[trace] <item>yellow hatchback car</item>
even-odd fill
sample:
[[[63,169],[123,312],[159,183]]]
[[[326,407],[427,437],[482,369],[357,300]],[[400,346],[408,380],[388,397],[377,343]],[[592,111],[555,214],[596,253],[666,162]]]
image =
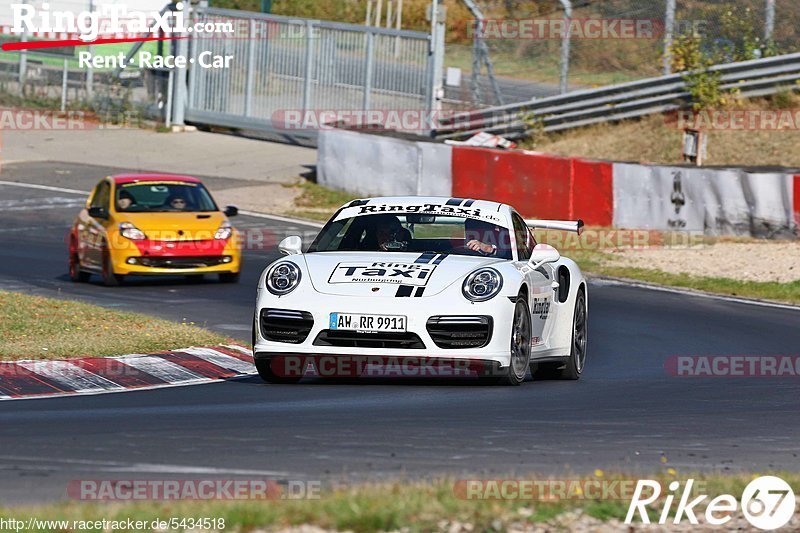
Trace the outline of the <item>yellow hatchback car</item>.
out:
[[[208,191],[199,179],[187,176],[154,174],[129,174],[106,177],[98,183],[72,226],[69,238],[69,276],[74,281],[87,281],[92,273],[101,275],[105,285],[118,285],[129,275],[187,275],[218,274],[221,282],[238,282],[241,264],[241,245],[239,235],[227,218],[239,214],[235,206],[219,209]]]

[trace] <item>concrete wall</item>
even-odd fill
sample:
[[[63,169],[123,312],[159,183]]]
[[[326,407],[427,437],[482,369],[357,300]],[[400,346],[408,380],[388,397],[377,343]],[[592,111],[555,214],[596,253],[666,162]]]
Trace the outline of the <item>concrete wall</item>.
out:
[[[318,184],[364,196],[422,195],[450,196],[452,191],[452,146],[443,143],[423,142],[344,130],[323,130],[319,132],[317,173]]]

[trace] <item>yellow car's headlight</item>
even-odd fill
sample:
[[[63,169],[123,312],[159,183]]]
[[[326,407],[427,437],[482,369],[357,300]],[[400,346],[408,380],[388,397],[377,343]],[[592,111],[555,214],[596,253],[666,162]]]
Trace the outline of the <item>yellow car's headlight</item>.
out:
[[[131,240],[143,240],[147,238],[144,232],[137,228],[132,224],[128,222],[124,222],[119,224],[120,233],[122,236]]]
[[[230,238],[232,234],[232,228],[229,222],[223,221],[220,225],[215,234],[214,238],[218,240],[226,240]]]

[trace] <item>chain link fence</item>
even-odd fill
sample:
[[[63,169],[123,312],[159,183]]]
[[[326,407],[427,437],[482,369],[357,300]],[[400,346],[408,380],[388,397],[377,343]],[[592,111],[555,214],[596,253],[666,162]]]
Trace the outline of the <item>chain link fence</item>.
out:
[[[461,82],[447,85],[447,98],[467,106],[508,104],[561,93],[657,76],[681,69],[673,61],[671,51],[690,35],[696,37],[701,52],[712,62],[721,63],[800,51],[800,5],[794,0],[552,0],[537,2],[518,0],[476,1],[486,20],[480,25],[499,91],[494,88],[487,74],[486,62],[482,63],[476,85],[473,79],[476,46],[472,41],[474,20],[466,20],[459,25],[464,31],[450,32],[444,66],[461,70]]]

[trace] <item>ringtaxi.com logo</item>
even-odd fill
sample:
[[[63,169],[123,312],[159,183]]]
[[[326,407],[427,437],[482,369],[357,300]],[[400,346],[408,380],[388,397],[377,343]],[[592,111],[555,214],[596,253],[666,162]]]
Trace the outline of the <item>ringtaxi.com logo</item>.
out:
[[[726,494],[717,496],[707,502],[703,515],[707,524],[719,527],[730,522],[739,505],[746,520],[753,526],[762,530],[773,530],[784,526],[790,521],[794,514],[796,504],[795,495],[789,484],[779,477],[771,476],[761,476],[751,481],[745,488],[739,502],[734,495]],[[678,502],[674,509],[673,524],[679,524],[685,519],[694,526],[699,524],[695,508],[710,498],[707,494],[701,494],[692,499],[694,480],[690,478],[682,488],[680,481],[673,481],[668,486],[668,491],[662,496],[662,485],[656,480],[639,480],[625,518],[625,524],[632,524],[637,514],[642,524],[652,524],[646,508],[663,497],[663,503],[657,524],[666,525],[676,499]]]

